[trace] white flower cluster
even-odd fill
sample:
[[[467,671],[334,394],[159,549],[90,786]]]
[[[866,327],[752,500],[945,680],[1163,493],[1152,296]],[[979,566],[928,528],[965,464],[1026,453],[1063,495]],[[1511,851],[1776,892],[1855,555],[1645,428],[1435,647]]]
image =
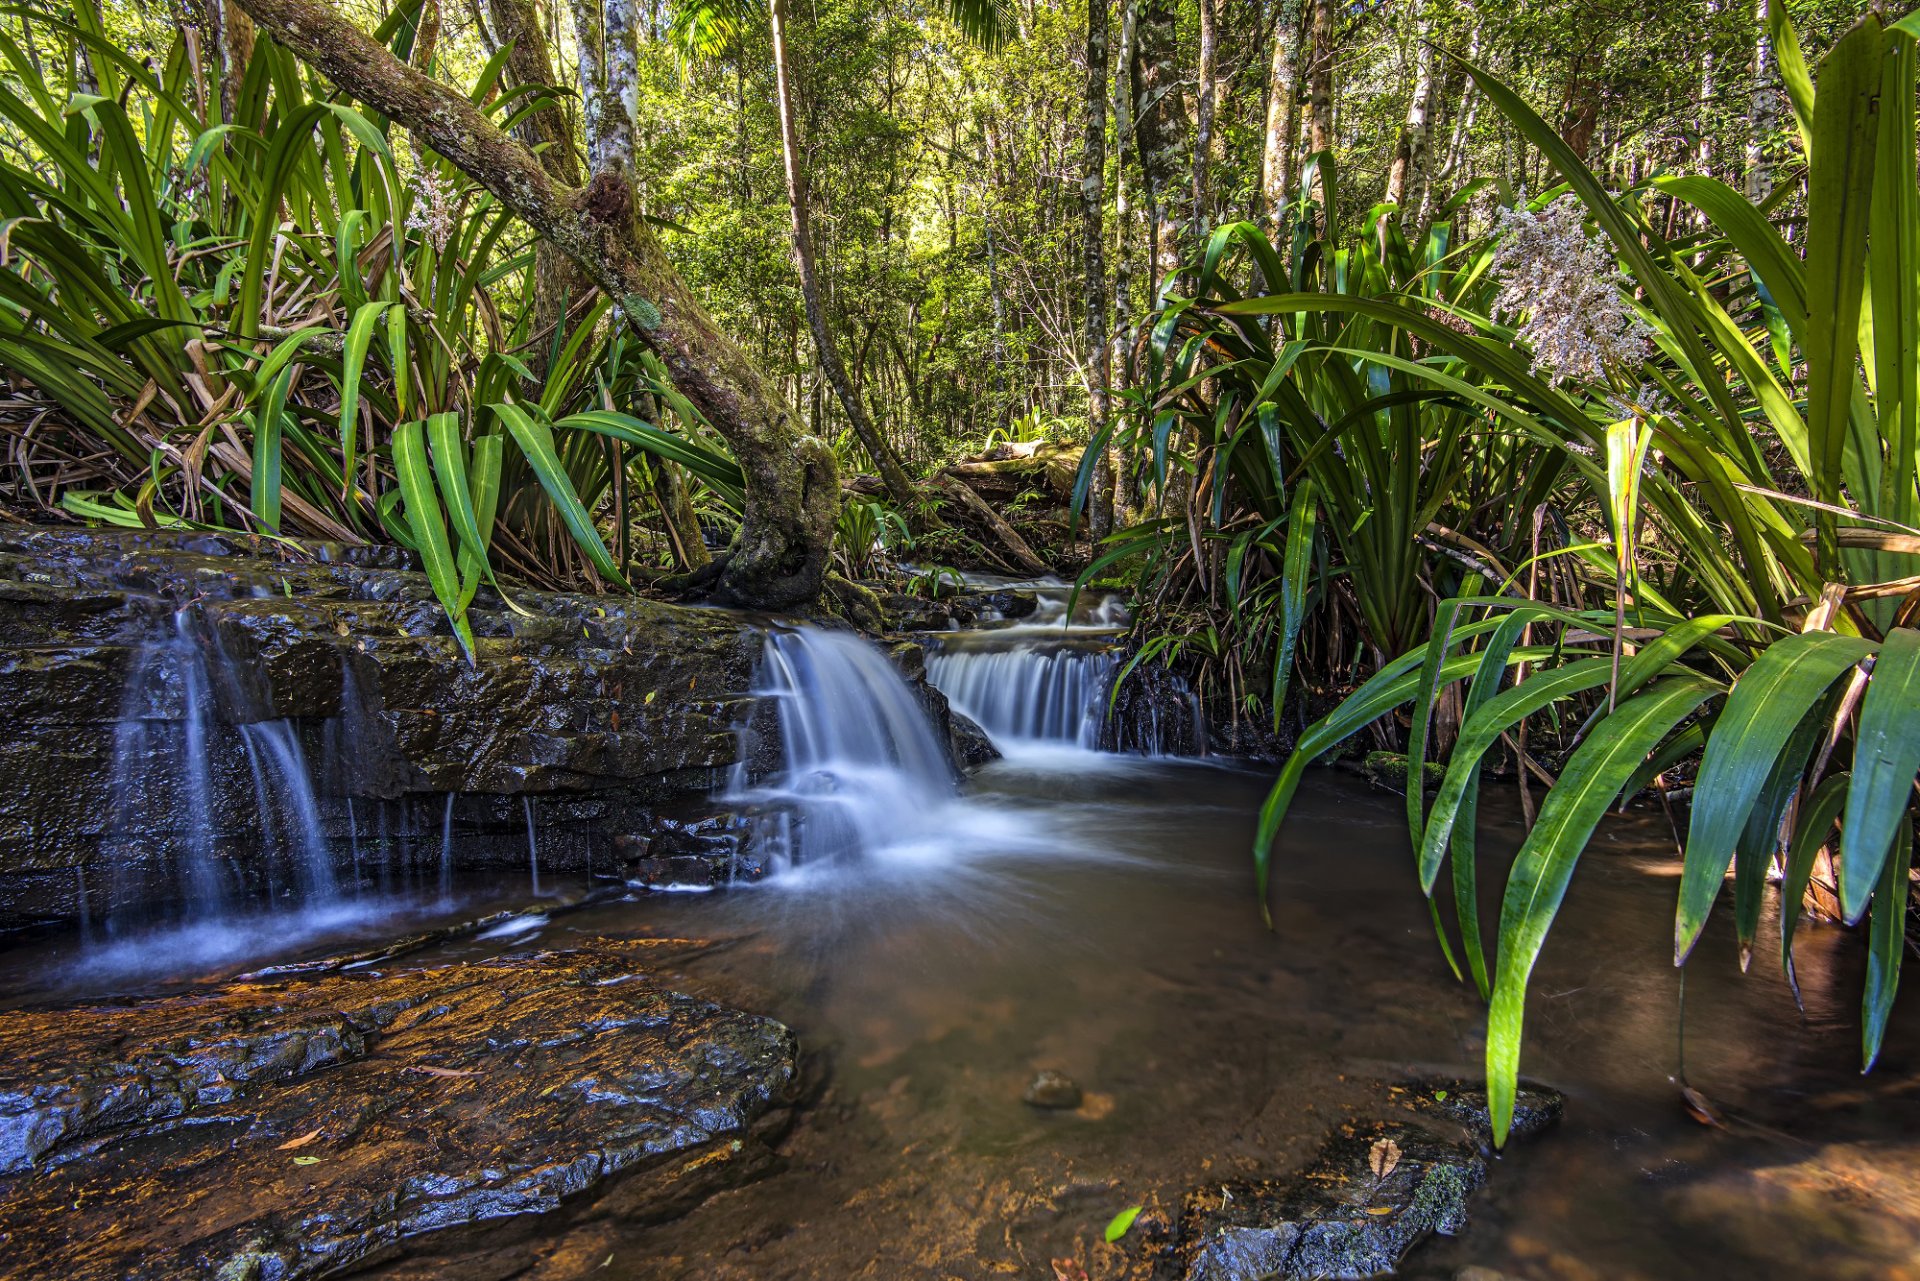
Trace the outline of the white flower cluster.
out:
[[[438,252],[444,252],[455,228],[458,194],[453,183],[442,178],[436,169],[422,168],[416,175],[414,185],[415,201],[406,221],[407,229],[420,231]]]
[[[1537,213],[1523,206],[1501,211],[1498,223],[1499,242],[1493,265],[1503,284],[1495,308],[1526,317],[1516,333],[1532,350],[1535,362],[1553,378],[1596,381],[1612,371],[1635,368],[1645,357],[1650,328],[1628,306],[1619,288],[1614,257],[1604,236],[1587,232],[1583,207],[1576,197],[1565,194]]]

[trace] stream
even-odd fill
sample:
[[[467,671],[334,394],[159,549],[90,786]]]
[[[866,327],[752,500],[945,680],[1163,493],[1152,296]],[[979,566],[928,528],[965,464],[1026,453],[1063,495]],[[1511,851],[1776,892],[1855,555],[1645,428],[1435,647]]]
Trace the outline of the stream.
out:
[[[1270,773],[1213,762],[1094,752],[1083,718],[1105,687],[1089,667],[1111,661],[1093,642],[1110,618],[1063,628],[1051,622],[952,638],[930,665],[932,677],[989,728],[1007,755],[955,785],[896,690],[850,694],[882,659],[861,641],[802,631],[770,639],[767,693],[782,715],[789,771],[734,794],[741,806],[779,812],[780,868],[763,883],[708,893],[640,893],[556,912],[586,888],[563,874],[509,884],[465,878],[326,906],[297,930],[225,928],[219,948],[186,962],[206,974],[360,945],[425,925],[511,907],[508,924],[410,955],[420,965],[567,947],[601,938],[685,940],[662,951],[662,977],[678,989],[781,1019],[799,1036],[804,1091],[774,1171],[662,1223],[604,1216],[509,1239],[434,1243],[374,1275],[656,1278],[1052,1278],[1061,1259],[1098,1278],[1170,1276],[1158,1255],[1190,1187],[1280,1174],[1303,1164],[1331,1128],[1378,1107],[1384,1083],[1480,1074],[1485,1011],[1442,961],[1408,863],[1402,801],[1335,770],[1310,774],[1275,857],[1273,931],[1261,928],[1247,853]],[[1638,807],[1607,822],[1586,854],[1533,980],[1523,1068],[1569,1098],[1559,1129],[1496,1160],[1464,1233],[1416,1248],[1400,1275],[1430,1279],[1920,1278],[1920,1017],[1910,983],[1874,1074],[1857,1073],[1860,946],[1846,931],[1807,922],[1799,938],[1800,1011],[1765,945],[1741,976],[1724,904],[1686,974],[1683,1060],[1681,982],[1667,952],[1678,866],[1664,816]],[[182,959],[178,933],[113,955],[58,939],[0,954],[0,998],[53,983],[74,997],[166,986],[149,967]],[[1510,790],[1491,789],[1481,811],[1488,918],[1522,830]],[[1079,1109],[1042,1112],[1021,1099],[1039,1069],[1063,1071],[1085,1091]],[[1690,1118],[1679,1093],[1683,1077],[1721,1113],[1721,1128]],[[1108,1220],[1133,1204],[1147,1207],[1119,1246],[1101,1241]],[[992,702],[1017,677],[1029,693]]]

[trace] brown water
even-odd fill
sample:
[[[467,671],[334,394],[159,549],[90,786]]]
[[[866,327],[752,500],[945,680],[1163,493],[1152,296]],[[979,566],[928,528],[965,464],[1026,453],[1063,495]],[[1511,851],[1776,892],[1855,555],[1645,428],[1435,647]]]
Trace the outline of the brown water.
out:
[[[1305,1161],[1331,1126],[1381,1109],[1384,1084],[1421,1074],[1478,1074],[1485,1012],[1442,962],[1410,872],[1401,802],[1336,773],[1313,774],[1290,819],[1275,873],[1275,931],[1260,928],[1246,852],[1267,774],[1061,751],[989,766],[931,837],[853,867],[808,867],[754,888],[712,895],[662,894],[556,915],[517,934],[444,945],[408,960],[430,963],[491,952],[563,947],[599,936],[695,939],[668,976],[677,986],[786,1020],[804,1047],[806,1088],[774,1173],[660,1225],[600,1218],[509,1245],[472,1246],[391,1266],[393,1277],[1053,1279],[1052,1260],[1072,1260],[1094,1279],[1170,1276],[1161,1248],[1186,1188],[1232,1178],[1281,1175]],[[1667,952],[1677,868],[1664,818],[1639,812],[1609,821],[1584,858],[1533,982],[1524,1068],[1570,1098],[1561,1128],[1496,1162],[1465,1234],[1418,1248],[1402,1275],[1448,1279],[1475,1265],[1516,1278],[1920,1278],[1920,1013],[1910,984],[1877,1072],[1857,1074],[1860,940],[1828,926],[1803,927],[1799,968],[1806,1013],[1797,1010],[1767,946],[1740,975],[1726,911],[1718,913],[1686,978],[1685,1078],[1726,1113],[1725,1129],[1690,1120],[1678,1095],[1680,982]],[[1020,1100],[1038,1068],[1066,1071],[1088,1094],[1079,1112],[1042,1113]],[[1495,796],[1482,838],[1489,866],[1517,845],[1517,819]],[[1135,1203],[1148,1209],[1119,1247],[1100,1242],[1109,1218]],[[372,912],[350,930],[361,941],[418,922]],[[126,986],[97,969],[73,971],[79,990]],[[50,958],[8,956],[16,983]]]
[[[980,827],[952,848],[718,896],[664,895],[563,916],[508,947],[554,947],[597,935],[706,938],[672,977],[686,988],[781,1017],[800,1035],[812,1094],[782,1146],[784,1169],[664,1225],[594,1222],[486,1261],[544,1278],[1052,1278],[1051,1259],[1075,1260],[1092,1278],[1149,1277],[1186,1187],[1293,1169],[1342,1118],[1380,1108],[1381,1084],[1418,1074],[1479,1072],[1484,1010],[1445,970],[1411,877],[1400,801],[1333,773],[1315,777],[1291,817],[1276,875],[1274,933],[1259,928],[1246,852],[1267,776],[1208,767],[1066,754],[990,767],[970,788]],[[1910,986],[1878,1071],[1857,1073],[1858,939],[1823,925],[1802,930],[1803,1017],[1765,949],[1742,977],[1722,911],[1687,976],[1685,1077],[1727,1114],[1724,1130],[1690,1120],[1678,1096],[1680,983],[1667,951],[1676,878],[1665,820],[1634,813],[1610,822],[1587,853],[1533,982],[1524,1068],[1570,1097],[1561,1129],[1497,1162],[1466,1233],[1417,1249],[1403,1275],[1447,1279],[1476,1264],[1516,1278],[1920,1277],[1920,1024]],[[1023,1086],[1043,1066],[1068,1072],[1088,1093],[1080,1112],[1044,1114],[1021,1103]],[[1483,846],[1490,862],[1517,845],[1518,825],[1494,803]],[[1100,1243],[1108,1219],[1134,1203],[1149,1207],[1121,1247]],[[400,1269],[406,1275],[470,1275],[470,1255]],[[490,941],[447,948],[443,957],[503,946]]]

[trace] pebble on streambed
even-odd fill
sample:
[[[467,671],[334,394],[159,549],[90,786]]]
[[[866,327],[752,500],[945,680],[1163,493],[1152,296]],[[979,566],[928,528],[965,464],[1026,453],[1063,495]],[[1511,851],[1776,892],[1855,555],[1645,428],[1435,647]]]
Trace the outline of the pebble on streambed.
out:
[[[1024,1091],[1023,1100],[1027,1105],[1043,1110],[1072,1110],[1080,1108],[1084,1100],[1083,1090],[1072,1078],[1054,1069],[1043,1069],[1038,1071]]]

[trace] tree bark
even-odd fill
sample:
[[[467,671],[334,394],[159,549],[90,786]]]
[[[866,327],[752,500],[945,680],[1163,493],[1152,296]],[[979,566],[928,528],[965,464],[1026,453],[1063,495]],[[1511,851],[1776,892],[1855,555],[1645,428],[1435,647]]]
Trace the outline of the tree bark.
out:
[[[580,265],[594,282],[619,302],[639,339],[660,356],[676,386],[726,439],[747,478],[742,528],[713,578],[718,601],[778,609],[813,601],[821,589],[840,499],[832,451],[803,432],[755,365],[715,324],[669,263],[650,229],[637,218],[626,183],[597,180],[581,191],[556,183],[530,151],[503,133],[461,94],[408,68],[321,0],[240,0],[256,23],[350,94],[420,136]]]
[[[214,8],[218,16],[218,46],[220,73],[221,117],[225,123],[250,125],[258,122],[237,120],[246,69],[252,58],[254,43],[254,26],[247,13],[233,0],[214,0]]]
[[[537,377],[544,377],[552,335],[561,329],[569,307],[593,288],[584,273],[551,242],[543,238],[535,243],[532,328],[525,360]],[[491,36],[499,47],[510,47],[504,71],[508,89],[528,85],[557,87],[549,46],[531,0],[487,0]],[[571,123],[556,93],[516,124],[515,133],[522,143],[537,152],[541,166],[555,182],[571,188],[582,185],[582,172]]]
[[[1127,386],[1126,355],[1131,312],[1132,260],[1130,237],[1132,225],[1131,186],[1128,180],[1129,155],[1137,157],[1133,104],[1132,65],[1136,27],[1137,0],[1120,0],[1121,18],[1118,48],[1114,51],[1111,107],[1114,119],[1115,155],[1115,223],[1112,303],[1114,312],[1108,386]]]
[[[1179,223],[1175,210],[1176,192],[1184,185],[1180,149],[1187,129],[1176,56],[1175,14],[1170,0],[1140,0],[1132,78],[1135,96],[1135,132],[1149,196],[1153,277],[1151,284],[1152,305],[1156,306],[1180,268]]]
[[[1284,1],[1276,5],[1272,31],[1261,176],[1261,207],[1258,211],[1276,230],[1295,185],[1295,160],[1299,136],[1298,65],[1300,21],[1291,4]]]
[[[1768,0],[1755,0],[1755,32],[1748,116],[1748,137],[1745,154],[1745,195],[1757,204],[1770,194],[1773,186],[1771,166],[1766,154],[1766,144],[1777,126],[1780,114],[1779,91],[1774,52],[1768,21]]]
[[[785,176],[791,220],[794,257],[809,327],[813,337],[817,360],[862,445],[866,449],[891,497],[910,513],[914,510],[917,492],[888,441],[880,435],[851,383],[825,313],[810,232],[809,197],[804,157],[800,147],[787,38],[787,0],[770,0],[769,9]]]
[[[1089,0],[1086,45],[1085,113],[1082,164],[1082,202],[1084,322],[1084,345],[1089,401],[1089,448],[1099,444],[1109,418],[1107,305],[1104,241],[1108,27],[1108,0]],[[1089,530],[1097,540],[1112,531],[1113,512],[1111,468],[1102,466],[1090,497]]]
[[[1389,173],[1385,199],[1399,207],[1403,226],[1407,223],[1406,213],[1411,208],[1417,213],[1418,199],[1425,177],[1432,130],[1432,112],[1435,83],[1433,50],[1428,41],[1429,17],[1426,0],[1412,0],[1409,16],[1411,53],[1414,65],[1413,85],[1408,108]]]
[[[1214,136],[1218,73],[1218,19],[1215,0],[1198,0],[1199,31],[1194,140],[1192,159],[1192,244],[1203,244],[1213,222],[1209,182]]]
[[[1307,122],[1311,149],[1316,153],[1329,152],[1333,149],[1333,89],[1335,50],[1334,0],[1311,0],[1311,52],[1307,72]],[[1324,209],[1327,204],[1329,193],[1323,172],[1318,174],[1318,197]]]

